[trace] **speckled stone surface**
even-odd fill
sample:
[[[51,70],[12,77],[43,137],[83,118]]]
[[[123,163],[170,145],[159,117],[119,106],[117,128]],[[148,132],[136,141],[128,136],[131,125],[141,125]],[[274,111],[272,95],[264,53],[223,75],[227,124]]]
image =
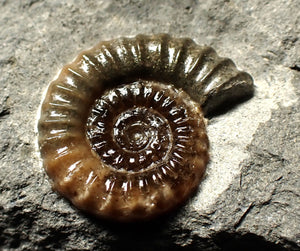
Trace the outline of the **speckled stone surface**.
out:
[[[205,250],[300,250],[300,245],[300,169],[300,108],[299,101],[300,79],[299,0],[249,1],[123,1],[45,1],[31,0],[17,1],[1,0],[0,5],[0,133],[0,250],[116,250],[122,248],[130,248],[134,250],[172,249]],[[222,56],[232,58],[239,68],[250,73],[255,81],[256,90],[254,98],[209,118],[207,130],[211,145],[211,161],[208,167],[205,179],[201,184],[197,193],[178,211],[157,220],[142,224],[121,225],[94,219],[80,212],[51,189],[51,184],[41,165],[37,149],[37,139],[36,126],[38,110],[43,93],[60,68],[71,60],[82,50],[94,45],[99,41],[121,36],[129,36],[141,33],[156,33],[161,32],[192,38],[198,43],[210,45]]]

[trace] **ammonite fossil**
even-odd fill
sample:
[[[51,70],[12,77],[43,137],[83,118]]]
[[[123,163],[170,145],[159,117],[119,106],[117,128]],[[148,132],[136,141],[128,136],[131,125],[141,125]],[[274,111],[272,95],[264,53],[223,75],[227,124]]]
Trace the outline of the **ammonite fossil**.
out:
[[[100,43],[91,49],[83,52],[70,64],[63,67],[58,77],[50,85],[42,105],[38,126],[39,134],[39,145],[45,169],[52,180],[54,188],[70,200],[79,208],[98,216],[123,221],[128,221],[151,218],[174,208],[183,202],[198,186],[204,173],[208,160],[208,142],[203,115],[227,102],[250,95],[253,91],[253,81],[249,74],[238,71],[231,59],[219,57],[211,47],[198,45],[190,39],[172,37],[166,34],[141,35],[131,38],[121,38]]]

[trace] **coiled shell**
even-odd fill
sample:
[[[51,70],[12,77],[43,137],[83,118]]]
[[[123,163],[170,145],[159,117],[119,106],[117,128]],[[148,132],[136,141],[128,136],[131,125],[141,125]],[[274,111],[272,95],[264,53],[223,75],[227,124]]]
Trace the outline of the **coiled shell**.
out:
[[[208,141],[201,107],[206,114],[229,100],[251,95],[253,91],[252,77],[247,73],[238,71],[230,59],[219,57],[211,47],[197,45],[189,38],[174,38],[166,34],[150,35],[139,35],[133,38],[121,38],[100,43],[91,49],[83,52],[69,65],[64,66],[57,79],[51,83],[44,99],[38,124],[40,149],[45,169],[52,180],[54,188],[70,200],[79,208],[98,216],[124,221],[152,218],[174,208],[185,200],[198,186],[208,161]]]

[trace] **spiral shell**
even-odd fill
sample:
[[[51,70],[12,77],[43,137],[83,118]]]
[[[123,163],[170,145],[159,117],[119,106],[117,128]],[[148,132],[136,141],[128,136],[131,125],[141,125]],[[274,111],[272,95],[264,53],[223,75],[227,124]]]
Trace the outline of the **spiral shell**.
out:
[[[208,142],[202,109],[206,114],[227,101],[250,95],[253,91],[253,81],[249,74],[238,71],[230,59],[219,57],[211,47],[197,45],[189,38],[174,38],[166,34],[150,35],[139,35],[133,38],[121,38],[100,43],[91,49],[83,52],[69,65],[64,66],[58,77],[50,85],[42,105],[38,126],[39,134],[39,146],[45,169],[52,180],[54,188],[70,200],[79,208],[98,216],[123,221],[128,221],[151,218],[174,208],[183,202],[197,187],[204,173],[208,160]]]

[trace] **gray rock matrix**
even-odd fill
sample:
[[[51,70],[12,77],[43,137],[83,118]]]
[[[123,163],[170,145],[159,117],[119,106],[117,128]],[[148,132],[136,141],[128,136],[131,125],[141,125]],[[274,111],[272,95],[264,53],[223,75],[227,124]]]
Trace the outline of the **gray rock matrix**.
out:
[[[132,250],[300,250],[300,105],[299,101],[300,85],[300,31],[299,0],[250,1],[216,0],[211,1],[133,0],[110,1],[72,0],[67,1],[11,0],[0,0],[0,192],[0,250]],[[175,212],[147,223],[125,225],[98,220],[77,210],[65,199],[51,189],[51,183],[44,171],[38,154],[36,125],[39,106],[44,92],[61,67],[72,60],[80,51],[94,45],[100,41],[122,36],[131,36],[141,33],[161,33],[169,33],[175,36],[190,37],[200,44],[206,44],[215,48],[219,55],[233,59],[239,68],[248,72],[254,77],[256,91],[253,98],[211,116],[208,122],[208,134],[211,144],[211,159],[205,178],[196,194],[183,206]]]

